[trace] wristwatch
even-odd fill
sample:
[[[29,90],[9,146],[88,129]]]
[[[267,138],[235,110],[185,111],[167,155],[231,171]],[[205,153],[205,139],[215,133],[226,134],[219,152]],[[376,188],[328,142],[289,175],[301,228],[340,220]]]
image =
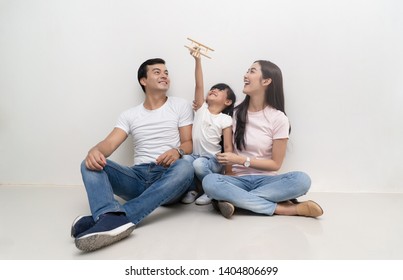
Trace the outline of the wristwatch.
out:
[[[243,165],[246,167],[249,167],[250,165],[250,158],[248,157],[246,157],[246,160]]]
[[[179,154],[179,158],[182,158],[185,154],[185,152],[180,148],[176,148],[176,149]]]

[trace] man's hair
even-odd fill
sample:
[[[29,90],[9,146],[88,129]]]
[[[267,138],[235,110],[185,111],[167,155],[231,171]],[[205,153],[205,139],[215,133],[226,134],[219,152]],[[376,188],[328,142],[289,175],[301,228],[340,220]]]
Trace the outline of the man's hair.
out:
[[[138,71],[138,81],[143,91],[144,92],[145,92],[145,88],[140,82],[141,79],[143,78],[147,78],[147,76],[148,66],[158,64],[164,64],[165,66],[165,62],[163,59],[159,58],[152,58],[154,59],[149,59],[142,63],[139,68]]]

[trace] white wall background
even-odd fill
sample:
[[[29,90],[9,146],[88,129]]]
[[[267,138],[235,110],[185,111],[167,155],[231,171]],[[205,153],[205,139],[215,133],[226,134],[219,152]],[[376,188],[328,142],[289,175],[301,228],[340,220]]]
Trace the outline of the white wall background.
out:
[[[218,1],[160,0],[149,1],[109,0],[0,0],[0,184],[37,184],[82,185],[78,166],[89,149],[111,131],[120,112],[143,101],[143,94],[136,80],[137,68],[145,60],[152,57],[161,57],[166,60],[172,79],[170,94],[193,100],[193,60],[184,47],[188,36],[206,44],[215,49],[212,60],[204,59],[205,81],[208,86],[218,82],[227,82],[237,91],[239,100],[243,98],[242,90],[243,74],[255,59],[268,59],[279,65],[283,72],[285,87],[287,113],[292,123],[292,133],[284,170],[305,170],[313,179],[312,191],[351,192],[403,192],[403,124],[403,19],[403,2],[390,0],[307,0],[303,1],[279,0]],[[125,143],[111,158],[125,164],[131,164],[132,151],[129,143]]]

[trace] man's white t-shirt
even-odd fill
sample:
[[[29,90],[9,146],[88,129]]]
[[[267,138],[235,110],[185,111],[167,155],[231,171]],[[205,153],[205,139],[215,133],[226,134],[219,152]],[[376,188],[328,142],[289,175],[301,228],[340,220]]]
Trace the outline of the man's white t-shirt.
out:
[[[181,98],[169,96],[164,105],[157,109],[153,110],[147,110],[143,103],[125,111],[119,117],[115,127],[122,129],[129,135],[130,133],[133,137],[134,157],[134,165],[155,162],[158,157],[165,152],[173,148],[179,147],[180,141],[179,128],[184,126],[191,125],[193,121],[193,110],[189,102]]]
[[[221,142],[222,130],[232,126],[232,118],[228,115],[221,113],[216,115],[209,112],[207,103],[204,103],[196,112],[195,114],[192,133],[193,143],[193,154],[201,156],[213,156],[221,151],[220,140]]]
[[[234,143],[234,152],[245,157],[250,157],[250,159],[272,159],[273,140],[280,139],[289,139],[289,121],[287,116],[281,111],[267,105],[263,110],[256,112],[252,112],[248,111],[248,120],[246,124],[245,137],[246,148],[241,151],[238,150]],[[248,168],[241,165],[233,165],[233,171],[236,176],[249,175],[274,175],[278,173],[274,171],[266,171],[255,169],[250,167]],[[235,131],[236,125],[236,121],[234,121],[233,127],[233,131]]]

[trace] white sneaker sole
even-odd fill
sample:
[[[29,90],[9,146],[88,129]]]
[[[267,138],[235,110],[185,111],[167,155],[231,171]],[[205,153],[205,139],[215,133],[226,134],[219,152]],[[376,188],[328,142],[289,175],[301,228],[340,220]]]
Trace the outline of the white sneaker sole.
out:
[[[75,243],[77,248],[83,251],[90,252],[105,247],[123,239],[129,236],[134,229],[136,225],[132,223],[128,223],[110,231],[104,232],[99,232],[86,235],[79,238],[75,239]]]
[[[197,200],[196,198],[195,204],[198,205],[207,205],[211,203],[212,199],[206,200]]]

